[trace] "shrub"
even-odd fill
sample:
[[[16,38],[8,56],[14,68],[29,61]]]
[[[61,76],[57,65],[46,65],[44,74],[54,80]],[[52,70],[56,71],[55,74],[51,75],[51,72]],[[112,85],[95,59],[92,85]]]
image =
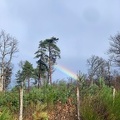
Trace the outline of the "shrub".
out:
[[[10,115],[9,111],[5,110],[1,112],[0,113],[0,120],[13,120],[12,116]]]

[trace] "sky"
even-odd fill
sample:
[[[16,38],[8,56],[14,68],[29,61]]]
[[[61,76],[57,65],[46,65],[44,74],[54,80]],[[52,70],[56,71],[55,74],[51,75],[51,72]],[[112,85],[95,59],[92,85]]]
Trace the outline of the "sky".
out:
[[[86,60],[92,56],[90,55],[97,55],[106,59],[109,57],[106,54],[106,52],[109,47],[109,42],[110,36],[116,35],[120,30],[120,0],[0,0],[0,30],[4,30],[9,33],[16,38],[19,42],[19,52],[14,59],[14,71],[18,71],[18,64],[20,60],[27,60],[31,62],[35,67],[36,63],[36,59],[34,59],[34,54],[37,50],[38,46],[40,40],[44,40],[53,36],[59,38],[57,45],[61,50],[61,59],[57,61],[58,64],[75,73],[79,72],[77,71],[87,72],[87,65]],[[53,80],[60,79],[65,79],[69,77],[68,75],[61,71],[57,69],[53,75]]]

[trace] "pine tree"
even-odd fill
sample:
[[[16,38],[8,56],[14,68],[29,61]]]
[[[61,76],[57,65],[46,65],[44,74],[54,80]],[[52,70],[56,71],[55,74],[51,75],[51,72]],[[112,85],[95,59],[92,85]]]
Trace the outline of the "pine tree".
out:
[[[58,38],[52,37],[53,38],[42,40],[44,41],[40,41],[38,49],[39,50],[35,53],[37,58],[38,58],[45,63],[48,67],[48,83],[50,83],[51,85],[52,81],[52,73],[53,67],[52,66],[56,63],[56,59],[59,58],[60,58],[60,50],[56,44],[58,40]]]
[[[25,63],[21,66],[21,70],[18,71],[16,75],[16,80],[19,86],[20,84],[21,86],[21,82],[24,82],[24,86],[26,81],[27,81],[28,85],[27,84],[28,88],[28,92],[30,88],[30,78],[34,77],[33,76],[33,70],[34,70],[32,65],[29,61],[25,61]]]

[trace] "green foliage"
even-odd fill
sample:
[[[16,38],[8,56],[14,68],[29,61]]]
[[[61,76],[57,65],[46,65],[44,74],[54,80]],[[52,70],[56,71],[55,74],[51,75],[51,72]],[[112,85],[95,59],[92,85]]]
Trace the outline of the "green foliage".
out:
[[[22,62],[21,70],[18,70],[17,74],[16,75],[17,86],[23,86],[22,84],[24,83],[24,87],[25,85],[26,86],[25,82],[27,81],[28,83],[27,88],[28,86],[28,92],[30,88],[30,78],[34,77],[33,76],[33,71],[34,71],[33,67],[31,63],[27,61],[25,61],[24,64]]]
[[[46,76],[46,70],[48,69],[46,65],[44,65],[40,62],[41,60],[38,61],[38,66],[34,69],[33,76],[34,80],[36,81],[33,83],[38,85],[38,89],[41,85],[41,84],[45,84]],[[44,81],[41,80],[43,80],[44,78]],[[41,79],[41,78],[42,78],[43,79]]]
[[[0,102],[0,108],[5,109],[3,108],[8,109],[12,112],[17,112],[19,108],[19,94],[16,92],[5,92],[7,93],[0,94],[0,99],[1,97]]]
[[[105,87],[105,85],[106,87],[105,82],[103,77],[100,77],[99,80],[99,86],[101,87]]]
[[[5,110],[1,112],[0,113],[0,120],[13,120],[12,116],[11,116],[9,111]]]
[[[28,92],[24,94],[24,99],[23,97],[24,101],[24,107],[25,107],[31,103],[32,101],[35,105],[37,102],[41,102],[43,98],[43,94],[41,89],[35,88],[33,88],[28,94]]]
[[[41,103],[37,104],[35,112],[33,114],[33,120],[39,120],[37,119],[42,120],[48,120],[47,108],[47,104],[39,104]]]
[[[52,71],[53,73],[53,68],[52,66],[56,63],[56,59],[59,58],[60,58],[60,50],[58,46],[56,44],[58,40],[58,38],[53,37],[49,39],[46,39],[42,41],[39,42],[39,46],[37,51],[35,53],[36,56],[34,57],[39,58],[39,62],[37,62],[39,67],[39,71],[41,75],[42,74],[41,72],[42,70],[40,69],[45,68],[43,69],[47,70],[48,74],[48,79],[49,79],[48,83],[51,83],[52,82],[51,77]],[[47,66],[47,69],[44,69],[46,68],[41,66]]]
[[[100,116],[97,116],[97,115],[92,108],[92,106],[87,104],[85,104],[89,101],[85,101],[81,104],[85,106],[82,106],[80,112],[83,120],[102,120],[98,117]]]
[[[51,55],[50,58],[51,56],[51,60],[56,59],[58,57],[60,57],[60,49],[57,47],[56,42],[59,40],[57,38],[53,37],[52,38],[43,40],[44,41],[40,41],[38,49],[39,50],[35,53],[37,58],[39,58],[43,57],[42,61],[46,56],[47,58],[47,53],[48,51]]]
[[[56,104],[61,103],[61,105],[65,105],[68,101],[69,98],[73,100],[72,103],[72,104],[76,105],[76,84],[70,83],[69,84],[62,80],[58,82],[53,84],[54,85],[49,85],[47,84],[43,86],[39,89],[35,87],[32,88],[30,92],[28,92],[24,91],[24,105],[23,103],[24,109],[24,118],[28,116],[30,114],[32,118],[30,118],[34,120],[41,119],[39,120],[45,119],[47,120],[48,118],[48,110],[52,110]],[[81,87],[81,84],[80,86],[81,90],[80,88],[80,113],[82,120],[119,120],[120,118],[119,110],[120,108],[120,91],[115,92],[115,96],[113,100],[113,90],[112,86],[111,88],[105,85],[103,81],[102,83],[99,87],[95,84],[91,85],[93,86],[85,87]],[[2,115],[5,114],[7,114],[3,116],[10,115],[7,113],[10,113],[14,115],[18,114],[19,108],[19,92],[14,89],[14,90],[4,93],[0,93],[0,108]],[[4,112],[4,110],[9,110],[8,112]]]
[[[21,82],[25,80],[24,79],[22,75],[22,71],[18,70],[15,76],[16,78],[17,86],[21,86]]]
[[[97,90],[97,92],[92,95],[88,96],[84,98],[81,104],[81,112],[80,110],[83,120],[89,120],[87,119],[92,120],[119,120],[120,118],[119,112],[120,106],[120,94],[119,92],[115,94],[115,98],[113,100],[113,93],[112,88],[109,87],[104,85],[102,88]]]
[[[109,119],[115,120],[119,120],[120,118],[119,109],[120,111],[120,91],[117,93],[116,94],[114,101],[112,99],[111,104],[109,104],[108,108],[109,106],[109,112],[110,114]],[[109,99],[109,101],[110,101],[110,100]]]
[[[74,89],[73,86],[68,87],[65,81],[59,81],[61,82],[51,85],[43,86],[44,96],[45,99],[47,103],[55,104],[57,101],[61,101],[61,102],[65,103],[69,97],[71,97],[75,98],[75,94],[73,90]],[[72,93],[73,91],[73,95]]]
[[[22,70],[23,69],[22,73],[23,72],[24,79],[30,79],[28,78],[32,77],[33,72],[33,68],[32,64],[28,61],[25,61],[25,65],[24,63]]]
[[[72,86],[72,85],[68,87],[66,83],[64,81],[60,81],[59,83],[52,85],[45,85],[40,88],[41,89],[34,88],[36,87],[32,88],[32,89],[29,93],[25,93],[24,96],[24,106],[26,106],[32,102],[36,104],[37,102],[46,103],[50,105],[54,105],[58,100],[64,103],[66,102],[69,97],[74,98],[75,98],[75,95],[74,86]]]
[[[75,98],[76,97],[75,93],[76,91],[75,90],[75,86],[71,84],[67,84],[64,80],[63,80],[59,81],[59,82],[56,89],[57,89],[57,99],[64,103],[68,100],[67,99],[71,97],[71,98]]]

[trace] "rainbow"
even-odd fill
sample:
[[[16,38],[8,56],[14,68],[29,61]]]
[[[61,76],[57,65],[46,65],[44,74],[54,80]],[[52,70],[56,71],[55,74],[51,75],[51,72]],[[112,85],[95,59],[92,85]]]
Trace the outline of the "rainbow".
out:
[[[77,75],[75,73],[64,66],[60,65],[55,65],[54,67],[65,74],[74,79],[77,80]]]

